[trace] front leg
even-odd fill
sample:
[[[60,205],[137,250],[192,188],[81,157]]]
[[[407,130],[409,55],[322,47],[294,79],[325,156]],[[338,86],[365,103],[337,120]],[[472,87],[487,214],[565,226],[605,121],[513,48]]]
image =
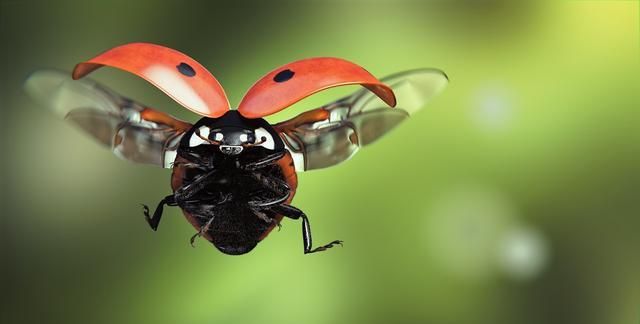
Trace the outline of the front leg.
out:
[[[256,161],[249,162],[247,163],[243,163],[239,161],[237,167],[241,169],[251,171],[259,169],[264,167],[270,165],[279,160],[285,155],[286,151],[280,151],[266,156]]]
[[[327,250],[337,244],[342,245],[343,241],[339,240],[335,240],[329,243],[319,247],[312,249],[312,241],[310,225],[309,221],[307,217],[304,212],[297,208],[293,206],[285,204],[282,204],[271,208],[271,210],[291,219],[297,219],[302,218],[302,230],[304,250],[304,254],[314,253]]]
[[[189,162],[180,161],[176,162],[172,162],[171,167],[181,167],[193,169],[197,169],[205,171],[210,171],[211,169],[209,166],[201,163]]]

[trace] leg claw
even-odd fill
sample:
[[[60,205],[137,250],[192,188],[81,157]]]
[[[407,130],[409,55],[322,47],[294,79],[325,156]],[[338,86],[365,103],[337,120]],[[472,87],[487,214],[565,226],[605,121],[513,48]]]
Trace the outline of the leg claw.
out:
[[[201,232],[197,232],[197,233],[193,235],[190,239],[190,244],[194,249],[195,247],[195,240],[196,238],[201,236]]]
[[[328,249],[333,247],[334,245],[338,245],[343,246],[343,241],[341,240],[335,240],[327,244],[316,248],[305,253],[306,254],[324,251]]]
[[[149,211],[149,207],[147,205],[143,204],[141,204],[143,208],[143,212],[146,218],[148,219],[150,218]]]

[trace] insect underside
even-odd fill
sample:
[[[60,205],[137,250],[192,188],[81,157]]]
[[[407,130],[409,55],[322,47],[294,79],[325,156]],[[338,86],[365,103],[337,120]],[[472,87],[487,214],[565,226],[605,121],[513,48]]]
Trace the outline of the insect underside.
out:
[[[201,229],[196,235],[203,235],[217,247],[227,252],[241,252],[245,249],[254,247],[270,227],[279,224],[278,214],[275,210],[290,197],[291,190],[284,180],[280,169],[274,163],[268,163],[259,167],[254,167],[251,163],[244,166],[224,166],[214,169],[198,167],[187,167],[182,186],[176,190],[173,196],[176,204],[193,217],[192,222]]]

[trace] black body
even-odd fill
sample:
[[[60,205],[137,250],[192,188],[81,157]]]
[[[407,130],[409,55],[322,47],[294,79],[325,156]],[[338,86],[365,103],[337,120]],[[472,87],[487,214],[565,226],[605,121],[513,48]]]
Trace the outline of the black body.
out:
[[[303,212],[286,203],[293,191],[287,183],[278,161],[285,156],[286,151],[282,141],[271,125],[262,119],[246,119],[233,110],[216,119],[202,118],[184,135],[180,143],[174,168],[174,182],[180,183],[178,187],[174,187],[174,194],[166,197],[161,202],[151,218],[145,205],[145,214],[150,225],[155,231],[160,220],[163,205],[179,206],[194,225],[201,229],[192,237],[191,242],[198,236],[203,236],[209,240],[223,253],[234,255],[244,254],[252,250],[257,244],[279,221],[283,216],[295,219],[303,218],[303,237],[305,253],[321,251],[341,242],[335,241],[315,249],[311,249],[311,237],[308,219]],[[190,139],[204,128],[210,131],[207,137],[199,136],[210,143],[194,146],[190,145]],[[273,141],[268,149],[258,144],[268,140]],[[262,129],[262,134],[267,133],[263,138],[256,138],[257,129]],[[224,134],[224,139],[214,140],[216,132]],[[184,170],[176,173],[176,168]]]
[[[270,207],[274,204],[282,203],[289,197],[290,191],[283,179],[281,171],[277,164],[269,164],[255,170],[247,170],[237,167],[233,158],[225,157],[219,152],[214,152],[216,162],[212,168],[203,168],[189,167],[184,175],[182,188],[173,193],[176,204],[197,221],[199,225],[219,250],[228,254],[245,254],[255,247],[267,230],[274,225],[276,214]],[[256,159],[265,158],[263,153],[256,154]]]

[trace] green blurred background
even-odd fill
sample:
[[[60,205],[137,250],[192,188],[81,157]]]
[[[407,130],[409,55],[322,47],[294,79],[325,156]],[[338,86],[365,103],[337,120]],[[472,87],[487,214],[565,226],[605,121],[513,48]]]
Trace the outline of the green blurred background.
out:
[[[315,2],[110,1],[67,1],[0,0],[2,148],[1,266],[2,283],[0,319],[3,323],[629,323],[640,323],[640,199],[640,63],[639,1],[457,1],[453,2],[353,1]],[[247,256],[225,256],[201,239],[194,250],[187,242],[194,231],[176,208],[168,209],[158,232],[152,232],[144,221],[139,203],[154,204],[169,192],[169,171],[122,162],[78,131],[33,104],[20,90],[27,73],[46,66],[70,71],[75,64],[113,46],[134,41],[154,42],[178,49],[201,61],[222,82],[234,106],[255,80],[283,63],[311,56],[338,56],[357,62],[378,76],[419,67],[438,67],[451,75],[451,85],[423,111],[386,137],[341,166],[302,174],[294,204],[309,214],[317,243],[342,238],[346,246],[315,255],[303,255],[299,223],[288,221]],[[92,76],[123,94],[191,121],[197,118],[137,77],[107,68]],[[332,90],[307,99],[277,120],[327,102],[356,88]]]

